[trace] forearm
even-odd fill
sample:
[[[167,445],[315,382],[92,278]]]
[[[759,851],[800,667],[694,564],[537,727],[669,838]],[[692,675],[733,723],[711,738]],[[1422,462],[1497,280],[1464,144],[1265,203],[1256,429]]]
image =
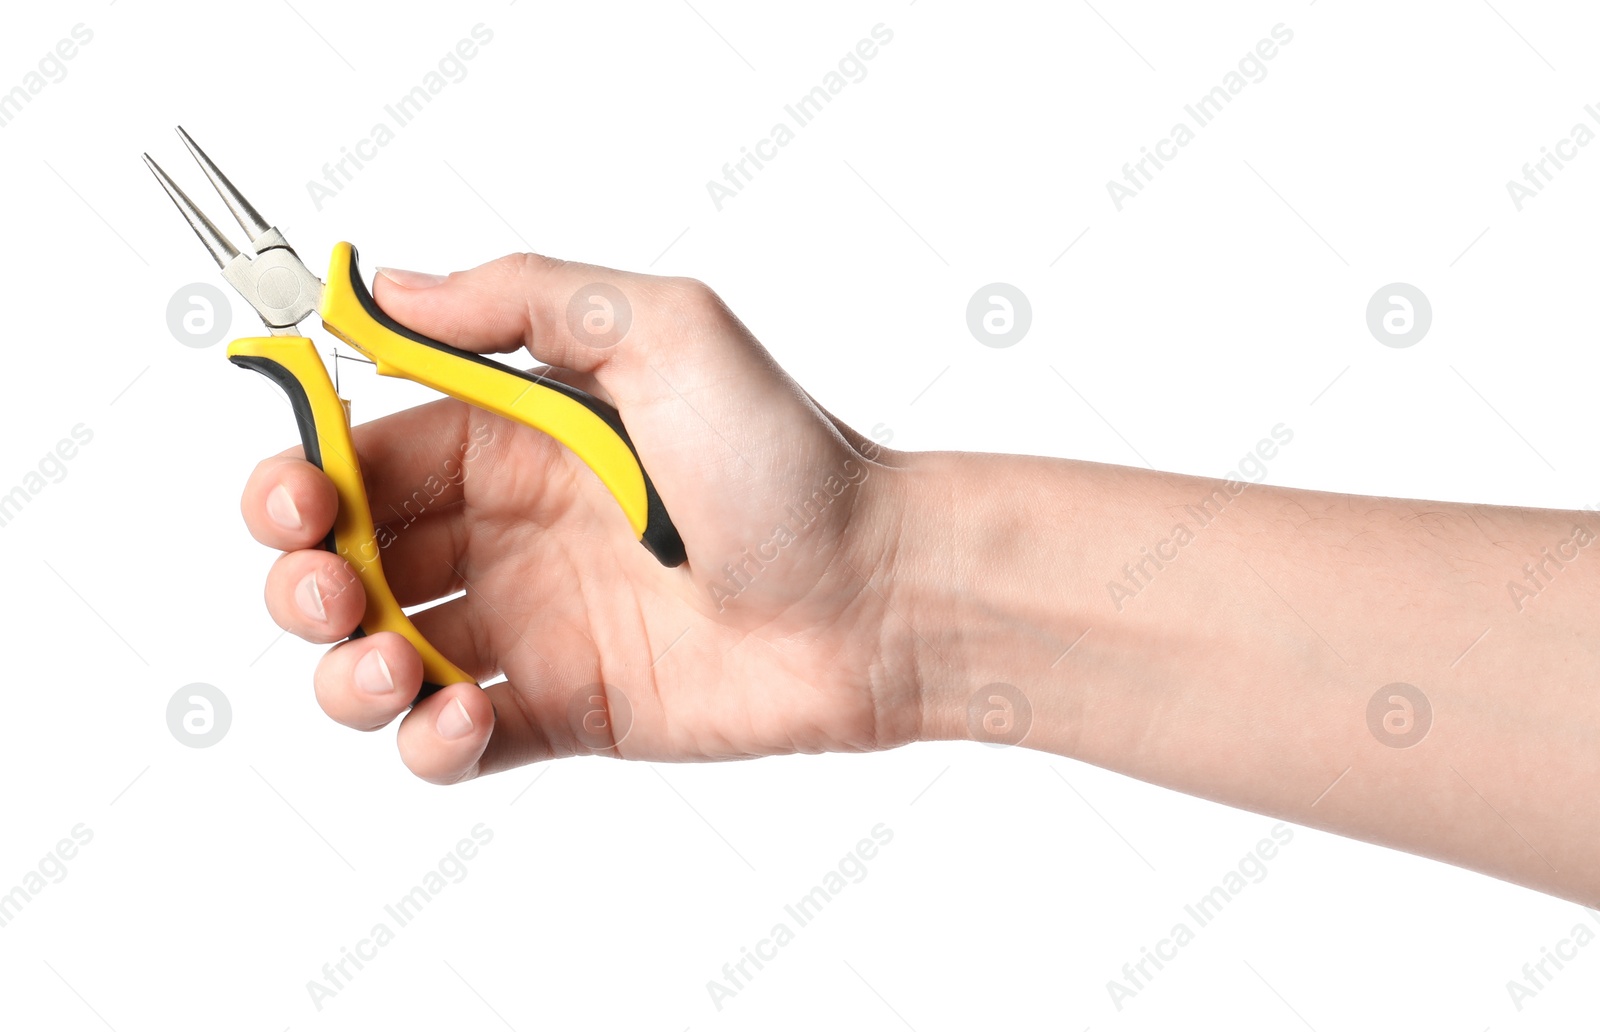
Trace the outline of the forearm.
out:
[[[1593,905],[1600,894],[1600,653],[1590,621],[1600,613],[1600,566],[1590,514],[1370,498],[1237,484],[1061,460],[940,453],[913,456],[900,479],[910,505],[894,568],[896,608],[908,622],[907,646],[923,692],[923,738],[971,737],[969,700],[991,682],[1015,685],[1033,712],[1025,743],[1200,796],[1452,862]],[[1411,718],[1426,733],[1408,748],[1405,703],[1389,701],[1394,682],[1414,686],[1432,708]]]

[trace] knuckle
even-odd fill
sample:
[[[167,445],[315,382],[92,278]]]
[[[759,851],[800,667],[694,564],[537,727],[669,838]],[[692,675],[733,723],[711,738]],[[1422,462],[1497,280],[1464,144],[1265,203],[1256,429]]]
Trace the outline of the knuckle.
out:
[[[670,341],[674,351],[696,346],[706,341],[723,337],[734,320],[726,304],[713,288],[701,280],[687,277],[669,277],[656,281],[651,292],[652,327]]]
[[[707,283],[695,278],[682,277],[669,280],[667,290],[668,299],[682,314],[698,321],[710,321],[723,318],[728,310],[721,298]]]
[[[498,261],[505,263],[507,268],[525,278],[531,279],[539,278],[559,270],[569,264],[563,260],[533,252],[521,252],[506,256]]]

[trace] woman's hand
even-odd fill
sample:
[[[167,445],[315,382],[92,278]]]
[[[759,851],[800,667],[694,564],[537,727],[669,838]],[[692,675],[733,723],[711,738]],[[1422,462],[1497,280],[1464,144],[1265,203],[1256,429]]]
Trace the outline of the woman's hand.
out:
[[[699,282],[639,275],[516,254],[447,278],[381,269],[374,287],[379,305],[407,327],[466,350],[494,354],[526,347],[559,380],[613,403],[688,548],[684,567],[664,569],[637,541],[616,502],[577,457],[538,431],[448,399],[356,427],[354,434],[391,586],[405,607],[466,593],[414,616],[415,625],[449,658],[490,688],[451,684],[406,712],[422,682],[421,659],[402,636],[386,632],[338,644],[318,664],[313,683],[327,715],[354,729],[375,730],[404,714],[397,739],[405,764],[422,779],[445,784],[555,756],[598,752],[630,758],[684,760],[893,747],[919,735],[920,694],[881,572],[897,543],[896,457],[830,416],[790,379],[714,293]],[[259,464],[245,488],[241,510],[254,537],[283,553],[267,576],[266,603],[277,624],[310,642],[339,642],[356,629],[366,604],[363,588],[339,557],[317,547],[332,526],[337,504],[332,482],[295,449]],[[596,294],[610,295],[609,316],[585,319]]]
[[[1591,625],[1600,603],[1600,566],[1577,551],[1596,539],[1589,514],[1349,496],[1042,458],[956,453],[888,454],[832,418],[795,385],[704,286],[517,256],[429,285],[410,273],[379,276],[377,298],[401,323],[475,352],[529,348],[565,382],[613,400],[689,550],[686,567],[665,570],[641,547],[600,482],[549,437],[448,400],[359,427],[355,436],[375,513],[391,515],[384,566],[403,605],[467,593],[417,616],[418,627],[448,656],[493,687],[453,684],[419,704],[401,723],[399,749],[414,773],[440,783],[577,751],[659,759],[744,757],[778,752],[881,749],[917,739],[971,739],[1043,749],[1215,800],[1455,863],[1588,904],[1600,893],[1600,810],[1584,790],[1600,777],[1600,654]],[[281,455],[258,468],[245,491],[244,514],[259,540],[287,551],[268,576],[267,604],[281,626],[312,641],[335,642],[353,631],[366,603],[338,557],[316,549],[335,516],[332,483],[300,458]],[[378,728],[403,712],[421,685],[420,659],[401,637],[388,633],[341,644],[320,662],[315,685],[325,711],[350,727]],[[581,316],[595,283],[610,284],[632,308],[627,334],[590,333]],[[1511,591],[1539,565],[1537,606]],[[1396,737],[1388,723],[1398,712],[1410,733]]]

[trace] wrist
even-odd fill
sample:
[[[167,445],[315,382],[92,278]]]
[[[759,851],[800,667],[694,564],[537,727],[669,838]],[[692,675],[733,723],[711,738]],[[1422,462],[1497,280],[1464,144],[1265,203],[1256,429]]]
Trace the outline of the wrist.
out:
[[[1093,598],[1079,575],[1090,539],[1082,514],[1097,507],[1077,505],[1083,490],[1093,490],[1084,465],[1029,457],[959,453],[910,454],[890,473],[897,511],[888,574],[886,641],[913,683],[920,712],[918,737],[924,740],[967,739],[992,743],[1021,744],[1071,755],[1080,718],[1078,696],[1070,690],[1068,654],[1090,649]]]

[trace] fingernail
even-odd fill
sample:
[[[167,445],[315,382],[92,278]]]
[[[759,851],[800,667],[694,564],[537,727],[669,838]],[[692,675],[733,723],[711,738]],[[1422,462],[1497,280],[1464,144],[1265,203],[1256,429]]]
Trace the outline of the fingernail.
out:
[[[372,695],[382,695],[394,691],[395,685],[389,667],[378,650],[374,649],[356,663],[353,674],[356,686],[365,693]]]
[[[472,730],[472,721],[460,699],[453,699],[443,707],[436,721],[436,730],[441,737],[447,740],[458,739]]]
[[[280,484],[271,490],[266,500],[266,511],[274,523],[287,530],[296,531],[303,528],[303,519],[289,491],[285,485]]]
[[[432,287],[444,282],[448,278],[443,275],[409,270],[381,267],[377,269],[377,274],[381,275],[402,287],[416,289]]]
[[[319,622],[325,621],[326,615],[322,593],[315,573],[311,573],[301,580],[295,590],[295,600],[304,615]]]

